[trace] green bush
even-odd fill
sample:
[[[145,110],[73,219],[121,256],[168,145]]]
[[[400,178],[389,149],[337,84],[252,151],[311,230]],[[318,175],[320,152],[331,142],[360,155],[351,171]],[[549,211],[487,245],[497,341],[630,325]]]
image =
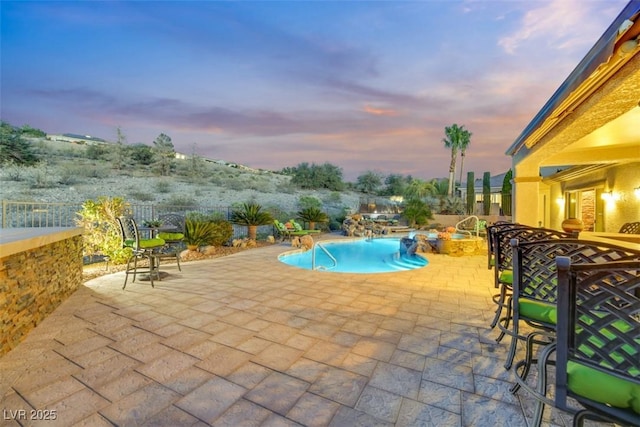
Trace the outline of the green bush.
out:
[[[88,200],[84,202],[76,220],[76,225],[85,229],[83,236],[84,246],[84,254],[87,255],[101,254],[107,256],[113,263],[118,264],[126,262],[131,253],[129,249],[123,248],[121,231],[117,221],[117,218],[126,214],[129,209],[129,205],[121,198],[112,198],[102,197],[95,200]]]
[[[215,236],[215,227],[212,222],[204,221],[190,217],[187,217],[185,221],[185,233],[184,242],[189,246],[195,246],[197,247],[211,244]]]
[[[183,195],[176,195],[174,194],[169,197],[169,199],[159,204],[159,207],[164,208],[191,208],[198,205],[197,201],[193,198],[189,196]]]
[[[432,219],[433,217],[428,205],[424,201],[417,199],[411,199],[406,202],[404,211],[403,215],[407,220],[410,227],[413,227],[417,225],[422,225],[426,224],[428,219]]]
[[[222,246],[228,243],[231,239],[233,235],[233,227],[231,223],[225,219],[223,214],[218,212],[210,213],[188,212],[185,219],[193,223],[206,223],[211,225],[206,227],[209,239],[200,244],[207,244],[217,246]]]
[[[298,201],[298,205],[302,210],[311,208],[315,208],[319,210],[322,206],[322,202],[317,198],[313,196],[301,196]]]
[[[155,188],[158,193],[169,193],[171,189],[171,183],[165,180],[160,180],[155,183]]]
[[[155,197],[153,193],[138,191],[137,190],[129,192],[129,197],[137,201],[146,202],[154,201]]]

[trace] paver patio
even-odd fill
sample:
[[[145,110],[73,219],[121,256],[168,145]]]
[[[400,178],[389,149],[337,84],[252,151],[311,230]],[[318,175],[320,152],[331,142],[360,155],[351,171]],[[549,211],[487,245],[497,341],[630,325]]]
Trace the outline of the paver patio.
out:
[[[487,269],[485,255],[457,258],[441,255],[428,255],[429,265],[419,270],[379,274],[345,274],[302,270],[279,263],[276,256],[290,248],[280,244],[225,257],[183,264],[181,273],[174,265],[165,267],[170,275],[152,289],[148,282],[129,283],[123,292],[124,273],[115,273],[89,281],[67,300],[11,352],[0,358],[1,425],[92,426],[283,426],[294,425],[319,426],[524,426],[533,406],[525,392],[510,394],[511,374],[502,367],[508,343],[495,344],[496,332],[487,327],[493,315],[493,272]],[[570,425],[570,418],[564,414],[546,409],[546,425]],[[30,420],[31,410],[54,410],[56,420]]]

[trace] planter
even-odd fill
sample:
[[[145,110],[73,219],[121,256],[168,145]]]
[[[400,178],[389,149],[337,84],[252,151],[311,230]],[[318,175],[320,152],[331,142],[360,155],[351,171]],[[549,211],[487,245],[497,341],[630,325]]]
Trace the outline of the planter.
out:
[[[584,229],[584,225],[583,223],[580,219],[576,218],[568,218],[563,221],[561,225],[562,229],[566,232],[570,233],[571,232],[580,232]]]
[[[248,225],[248,239],[256,241],[257,231],[258,226],[256,225]]]
[[[199,247],[198,245],[187,244],[187,246],[186,244],[188,250],[191,251],[197,251]]]

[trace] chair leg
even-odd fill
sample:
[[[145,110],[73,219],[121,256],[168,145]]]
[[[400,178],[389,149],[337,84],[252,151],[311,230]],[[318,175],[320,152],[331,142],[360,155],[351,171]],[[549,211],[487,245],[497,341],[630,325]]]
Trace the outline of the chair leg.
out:
[[[502,283],[500,286],[500,294],[494,296],[493,300],[497,306],[494,317],[490,325],[491,329],[495,328],[495,327],[501,319],[500,318],[502,313],[502,309],[507,306],[505,303],[506,298],[507,300],[508,285]],[[500,342],[500,341],[504,335],[502,333],[497,341]]]
[[[127,264],[125,272],[125,281],[122,289],[124,290],[126,286],[129,274],[130,274],[131,268],[130,270],[130,265],[132,257],[129,257],[128,261],[127,259]]]
[[[518,321],[514,321],[512,329],[509,333],[511,338],[510,347],[508,353],[507,358],[504,365],[505,369],[509,370],[511,368],[516,351],[517,347],[517,343],[519,339],[519,335]],[[502,330],[506,333],[506,328]]]
[[[549,357],[556,349],[555,342],[546,346],[541,352],[538,361],[538,370],[537,393],[539,397],[536,403],[533,419],[531,425],[536,427],[541,425],[545,404],[553,405],[555,403],[546,397],[547,379],[547,372],[546,368],[547,364],[555,364],[555,362],[550,362]]]
[[[501,318],[497,324],[501,332],[500,333],[496,340],[497,343],[501,342],[504,337],[507,333],[510,323],[511,319],[512,307],[512,298],[513,297],[509,296],[505,305],[506,311],[505,317]]]
[[[516,382],[510,389],[510,393],[516,393],[522,384],[526,382],[532,364],[538,362],[534,357],[534,345],[547,345],[551,342],[547,340],[536,339],[537,335],[542,337],[546,336],[545,332],[539,331],[535,331],[527,335],[526,340],[526,350],[525,359],[517,363],[515,367],[515,373],[517,377]],[[550,341],[552,339],[547,336]],[[522,369],[518,372],[521,367]]]
[[[155,258],[157,258],[152,255],[154,254],[148,254],[149,270],[149,278],[152,288],[154,288],[153,275],[157,273],[156,272],[158,268],[159,267],[155,265]],[[159,279],[159,274],[158,277]]]

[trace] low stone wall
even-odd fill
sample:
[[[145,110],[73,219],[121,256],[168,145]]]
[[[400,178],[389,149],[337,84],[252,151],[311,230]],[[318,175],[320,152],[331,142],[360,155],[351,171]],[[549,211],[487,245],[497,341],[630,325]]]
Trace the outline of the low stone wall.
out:
[[[70,232],[66,232],[60,241],[55,237],[43,240],[48,243],[30,248],[28,244],[22,251],[11,251],[0,250],[0,333],[0,355],[5,354],[18,345],[21,340],[50,313],[54,310],[82,284],[82,236],[78,233],[69,236]]]

